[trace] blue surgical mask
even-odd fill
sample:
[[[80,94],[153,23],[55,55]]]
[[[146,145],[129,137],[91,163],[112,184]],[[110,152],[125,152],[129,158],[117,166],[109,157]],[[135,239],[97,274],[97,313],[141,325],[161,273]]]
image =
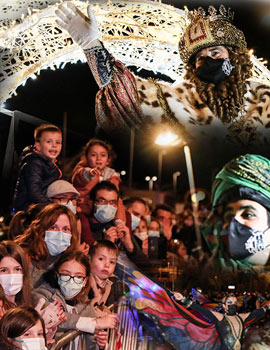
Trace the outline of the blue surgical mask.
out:
[[[79,294],[84,286],[84,283],[78,284],[71,278],[69,281],[66,282],[62,281],[58,276],[58,284],[62,293],[65,297],[70,299],[74,297]]]
[[[108,205],[96,205],[96,212],[93,214],[96,219],[101,223],[106,223],[112,221],[115,217],[117,209],[117,208],[111,205],[107,204]]]
[[[20,343],[22,347],[23,350],[47,350],[46,345],[45,347],[45,342],[44,338],[24,338],[21,340],[15,340],[15,341]]]
[[[72,214],[76,214],[77,212],[77,206],[73,204],[71,200],[69,201],[67,202],[69,203],[63,204],[63,203],[61,204],[68,208],[74,213]]]
[[[147,231],[143,231],[145,232],[134,232],[134,235],[138,237],[139,239],[143,241],[148,238],[148,234]]]
[[[50,255],[52,256],[56,256],[58,255],[67,249],[70,245],[72,235],[70,234],[65,233],[61,231],[45,231],[45,241]]]
[[[131,213],[132,228],[132,232],[133,231],[138,227],[140,222],[140,218]]]
[[[160,237],[160,232],[158,231],[148,231],[148,237]]]

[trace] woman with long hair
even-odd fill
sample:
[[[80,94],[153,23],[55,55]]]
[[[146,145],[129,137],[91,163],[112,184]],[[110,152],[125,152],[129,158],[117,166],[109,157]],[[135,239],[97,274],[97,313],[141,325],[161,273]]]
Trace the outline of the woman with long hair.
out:
[[[2,286],[7,302],[5,308],[13,306],[13,307],[22,305],[33,306],[33,302],[31,292],[31,286],[29,280],[29,269],[26,256],[23,249],[17,244],[11,241],[4,241],[0,243],[0,285]]]
[[[77,224],[75,216],[70,209],[60,204],[53,203],[46,206],[23,234],[17,237],[15,241],[24,249],[29,257],[30,263],[30,279],[33,286],[36,287],[42,283],[42,275],[56,260],[58,255],[65,251],[67,249],[73,250],[79,247],[79,235],[77,229]]]

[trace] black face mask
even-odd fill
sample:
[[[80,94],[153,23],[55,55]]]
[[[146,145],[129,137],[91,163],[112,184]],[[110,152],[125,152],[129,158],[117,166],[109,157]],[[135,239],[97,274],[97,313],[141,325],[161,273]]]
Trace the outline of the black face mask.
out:
[[[235,304],[231,304],[233,305],[228,305],[228,309],[227,313],[226,311],[227,315],[231,316],[235,316],[238,310],[238,306]]]
[[[207,56],[204,61],[203,65],[197,68],[197,69],[195,73],[198,77],[200,79],[203,81],[215,84],[217,84],[227,78],[231,73],[234,67],[228,58],[214,59],[210,58],[212,57]]]
[[[264,235],[265,231],[270,227],[268,227],[263,231],[253,229],[247,226],[240,223],[234,218],[230,222],[228,229],[229,250],[232,258],[237,259],[243,259],[248,257],[260,251],[262,251],[266,248],[265,244]]]

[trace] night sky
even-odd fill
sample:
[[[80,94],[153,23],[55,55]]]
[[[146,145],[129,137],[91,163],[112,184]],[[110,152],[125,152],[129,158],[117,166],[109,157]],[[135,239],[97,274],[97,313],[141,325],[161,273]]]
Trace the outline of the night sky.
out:
[[[56,71],[46,70],[41,71],[40,76],[35,80],[29,79],[25,86],[17,89],[17,96],[6,101],[5,108],[11,110],[18,110],[61,126],[63,122],[63,114],[67,111],[67,128],[74,133],[68,134],[67,151],[67,156],[72,157],[76,155],[87,140],[95,135],[96,124],[94,115],[95,95],[98,89],[87,64],[78,63],[76,64],[67,64],[65,69]],[[269,1],[222,1],[217,0],[209,2],[204,0],[183,2],[178,0],[174,1],[162,1],[181,8],[188,3],[189,10],[200,6],[207,7],[212,4],[217,6],[222,3],[227,7],[230,6],[235,12],[234,24],[244,31],[249,48],[253,48],[257,56],[270,60],[269,42],[270,38],[270,16]],[[218,149],[212,144],[205,145],[195,144],[191,149],[195,174],[196,186],[209,188],[214,174],[224,163],[232,158],[235,154],[246,153],[247,149],[226,150]],[[147,138],[137,134],[135,139],[134,184],[147,189],[147,184],[144,179],[146,175],[157,175],[157,165],[158,153],[156,148]],[[179,148],[169,150],[164,158],[163,167],[163,189],[171,188],[173,171],[180,170],[182,174],[178,185],[179,195],[182,196],[188,188],[183,149]],[[129,152],[128,138],[124,140],[114,140],[109,134],[104,136],[112,142],[118,157],[114,165],[118,171],[123,169],[128,170]],[[15,145],[19,154],[23,147],[33,142],[32,135],[32,129],[27,126],[22,126],[23,132],[20,132]],[[268,151],[260,150],[256,152],[268,156]],[[103,136],[100,131],[97,135]],[[202,158],[202,154],[208,156]]]

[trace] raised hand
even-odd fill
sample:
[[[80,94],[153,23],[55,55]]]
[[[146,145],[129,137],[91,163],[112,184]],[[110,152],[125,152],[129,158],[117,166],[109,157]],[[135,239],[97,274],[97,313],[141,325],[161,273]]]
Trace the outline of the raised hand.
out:
[[[94,338],[96,341],[99,348],[100,349],[104,349],[106,346],[108,339],[108,332],[104,331],[99,331],[99,330],[95,332]]]
[[[58,18],[56,21],[57,24],[64,29],[70,34],[74,41],[84,49],[87,49],[91,47],[91,43],[99,38],[98,27],[94,14],[89,4],[87,10],[89,18],[84,15],[73,3],[68,2],[65,4],[61,4],[55,12],[55,13]]]
[[[96,330],[103,330],[109,328],[116,328],[116,327],[119,322],[119,315],[114,313],[101,317],[97,318],[96,321]]]

